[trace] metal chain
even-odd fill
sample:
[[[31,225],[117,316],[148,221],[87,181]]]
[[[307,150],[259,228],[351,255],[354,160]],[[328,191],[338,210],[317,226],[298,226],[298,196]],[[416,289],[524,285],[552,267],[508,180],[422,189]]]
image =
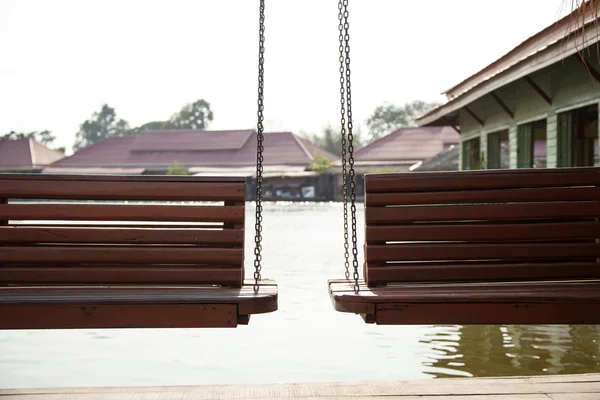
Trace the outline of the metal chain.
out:
[[[359,293],[358,252],[357,240],[356,197],[356,188],[355,181],[353,136],[352,108],[351,93],[351,89],[350,50],[350,46],[348,0],[343,0],[343,5],[345,53],[346,92],[347,123],[348,125],[348,144],[349,168],[351,199],[351,220],[353,267],[354,289],[355,293]]]
[[[348,207],[347,166],[347,154],[346,131],[346,119],[345,96],[345,68],[344,39],[343,6],[343,0],[339,0],[338,7],[339,50],[339,65],[340,78],[341,132],[341,147],[342,169],[343,195],[344,231],[344,245],[345,267],[345,278],[350,279],[349,262]]]
[[[257,158],[256,181],[256,211],[255,234],[255,247],[254,252],[255,256],[254,265],[255,269],[254,276],[254,293],[258,293],[262,267],[261,265],[262,257],[261,253],[262,249],[261,240],[262,242],[262,187],[263,179],[262,175],[263,171],[263,152],[264,148],[263,143],[264,138],[263,134],[264,128],[263,123],[264,119],[263,115],[264,105],[264,57],[265,27],[264,23],[265,19],[265,0],[260,0],[259,25],[259,57],[258,80],[258,104],[257,141]]]

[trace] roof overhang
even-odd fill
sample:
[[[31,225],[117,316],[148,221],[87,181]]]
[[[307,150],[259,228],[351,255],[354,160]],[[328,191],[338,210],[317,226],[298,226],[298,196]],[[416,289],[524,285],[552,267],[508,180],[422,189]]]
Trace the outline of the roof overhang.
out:
[[[448,97],[447,102],[415,118],[419,126],[457,126],[460,110],[480,98],[498,89],[538,71],[550,66],[578,53],[583,49],[598,43],[600,36],[600,25],[597,11],[590,8],[584,18],[577,21],[573,20],[578,16],[571,14],[526,41],[503,57],[486,68],[445,92]]]

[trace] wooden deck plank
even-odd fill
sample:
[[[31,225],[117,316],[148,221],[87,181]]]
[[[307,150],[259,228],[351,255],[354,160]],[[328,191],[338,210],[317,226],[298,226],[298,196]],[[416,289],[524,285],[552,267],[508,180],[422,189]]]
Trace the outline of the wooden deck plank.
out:
[[[235,385],[172,387],[75,388],[0,390],[0,396],[4,400],[12,399],[29,400],[78,399],[85,400],[122,400],[155,399],[168,400],[185,398],[189,400],[218,399],[338,399],[375,399],[430,400],[450,397],[455,400],[512,400],[516,399],[531,400],[547,400],[596,399],[600,398],[600,374],[586,374],[582,375],[568,375],[529,377],[489,378],[465,378],[401,381],[385,381],[254,385]]]

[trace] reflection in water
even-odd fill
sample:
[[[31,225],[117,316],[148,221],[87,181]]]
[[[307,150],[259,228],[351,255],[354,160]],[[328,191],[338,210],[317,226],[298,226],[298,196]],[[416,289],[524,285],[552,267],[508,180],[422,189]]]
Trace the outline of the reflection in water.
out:
[[[424,371],[437,377],[460,376],[503,376],[528,375],[587,373],[593,371],[600,371],[600,325],[583,325],[579,326],[559,325],[520,325],[486,326],[468,325],[470,326],[436,326],[427,331],[420,342],[432,350],[423,364]]]

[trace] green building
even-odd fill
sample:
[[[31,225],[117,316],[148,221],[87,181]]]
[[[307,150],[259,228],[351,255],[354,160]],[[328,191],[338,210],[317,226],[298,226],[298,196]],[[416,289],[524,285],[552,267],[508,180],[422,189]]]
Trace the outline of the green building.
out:
[[[538,160],[543,159],[543,164],[550,168],[563,167],[594,166],[599,164],[598,147],[600,132],[598,121],[600,106],[600,23],[598,2],[588,2],[572,14],[554,23],[528,39],[499,59],[445,92],[447,99],[446,103],[417,117],[419,126],[452,126],[460,132],[460,147],[459,165],[462,170],[486,168],[495,169],[507,164],[510,168],[527,168],[539,166]]]

